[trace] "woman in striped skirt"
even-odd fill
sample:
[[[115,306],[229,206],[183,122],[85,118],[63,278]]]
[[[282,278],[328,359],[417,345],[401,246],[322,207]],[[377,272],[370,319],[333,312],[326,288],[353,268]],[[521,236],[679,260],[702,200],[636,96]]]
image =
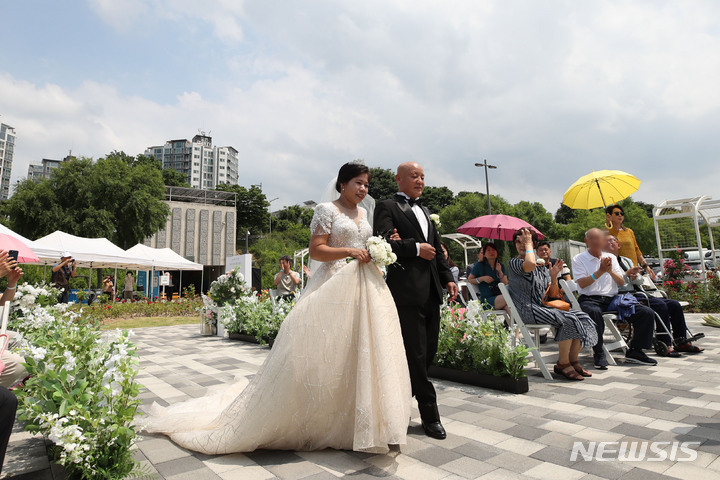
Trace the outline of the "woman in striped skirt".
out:
[[[559,291],[557,277],[565,263],[560,259],[553,266],[539,265],[535,250],[538,241],[537,233],[529,229],[520,229],[513,234],[513,241],[518,252],[518,256],[510,260],[508,276],[513,300],[524,322],[551,325],[556,329],[555,338],[559,345],[559,354],[558,361],[554,368],[555,373],[571,380],[582,380],[593,375],[581,366],[578,359],[579,352],[584,347],[593,347],[598,339],[594,322],[587,314],[579,310],[564,311],[543,305],[543,299],[550,286],[550,298]]]

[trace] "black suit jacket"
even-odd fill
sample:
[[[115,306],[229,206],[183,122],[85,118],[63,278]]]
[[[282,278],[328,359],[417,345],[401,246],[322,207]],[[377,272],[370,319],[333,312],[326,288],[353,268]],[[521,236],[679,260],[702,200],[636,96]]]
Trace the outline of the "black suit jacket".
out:
[[[398,306],[422,306],[427,302],[433,288],[437,292],[438,303],[442,298],[443,286],[455,280],[442,253],[440,237],[434,224],[429,218],[429,212],[425,207],[421,207],[428,218],[428,239],[424,238],[421,227],[411,207],[405,202],[389,199],[376,204],[374,215],[374,227],[375,235],[382,236],[389,242],[398,258],[397,264],[388,266],[387,283]],[[418,257],[416,243],[430,243],[436,250],[436,257],[430,261]],[[396,242],[389,239],[395,228],[402,239]]]

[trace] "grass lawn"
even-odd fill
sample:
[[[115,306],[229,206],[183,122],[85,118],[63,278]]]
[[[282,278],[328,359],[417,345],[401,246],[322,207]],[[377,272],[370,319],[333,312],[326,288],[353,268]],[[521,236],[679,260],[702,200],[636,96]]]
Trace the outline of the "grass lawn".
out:
[[[154,327],[193,324],[199,324],[200,320],[198,316],[176,316],[174,317],[139,317],[119,318],[109,319],[103,322],[101,330],[117,329],[132,329],[148,327]]]

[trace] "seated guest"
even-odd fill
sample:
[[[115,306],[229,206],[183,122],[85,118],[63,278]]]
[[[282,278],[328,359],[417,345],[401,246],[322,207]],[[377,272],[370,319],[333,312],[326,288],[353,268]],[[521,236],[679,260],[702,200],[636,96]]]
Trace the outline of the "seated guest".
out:
[[[291,270],[292,264],[292,258],[287,255],[285,255],[280,258],[281,271],[276,274],[274,280],[274,284],[277,290],[277,296],[282,299],[287,300],[292,300],[295,296],[295,292],[300,281],[300,275]]]
[[[477,263],[481,262],[485,259],[482,252],[482,248],[480,248],[477,253],[477,262],[466,266],[465,278],[469,278],[470,275],[473,269]]]
[[[649,307],[658,314],[659,318],[665,325],[668,331],[672,331],[675,341],[676,348],[673,347],[673,339],[658,326],[656,337],[668,346],[668,356],[681,356],[678,352],[699,353],[704,350],[694,345],[686,340],[687,327],[682,306],[677,300],[647,296],[641,293],[635,293],[635,297],[644,305],[649,301]],[[638,266],[633,266],[632,261],[626,257],[619,255],[620,243],[614,235],[608,235],[605,251],[612,254],[617,258],[619,265],[627,277],[627,281],[625,287],[627,291],[641,292],[643,283],[642,268]]]
[[[537,256],[545,262],[548,266],[554,266],[558,260],[558,259],[551,257],[551,251],[550,242],[543,240],[538,243],[537,252]],[[571,280],[570,270],[565,263],[562,269],[558,275],[558,280],[562,279],[566,281]]]
[[[0,387],[8,388],[17,384],[27,377],[27,372],[23,366],[24,358],[6,349],[0,358],[5,367],[0,374]],[[6,251],[0,250],[0,278],[6,276],[8,282],[5,291],[0,298],[0,305],[9,305],[15,295],[18,281],[23,274],[22,269],[17,266],[17,262],[9,257]],[[8,336],[11,338],[14,332],[7,331]]]
[[[3,387],[0,387],[0,474],[2,471],[2,466],[4,462],[6,451],[12,431],[15,419],[17,407],[17,399],[14,393]]]
[[[594,321],[597,329],[598,343],[593,347],[595,368],[606,370],[608,364],[603,348],[603,335],[605,327],[603,316],[618,293],[618,287],[625,284],[624,272],[620,267],[615,256],[603,251],[606,245],[606,233],[594,227],[586,232],[585,239],[588,250],[575,256],[572,263],[573,273],[579,288],[579,302],[583,311],[587,313]],[[634,305],[635,312],[625,318],[633,325],[633,335],[625,359],[626,363],[635,363],[645,365],[656,365],[657,361],[648,357],[642,350],[652,347],[654,313],[650,308],[643,305]]]
[[[558,275],[565,264],[561,259],[548,268],[538,267],[535,252],[537,241],[537,233],[528,229],[519,229],[512,237],[519,255],[510,260],[509,267],[511,294],[524,322],[551,325],[556,329],[555,337],[559,346],[558,362],[554,367],[554,372],[570,380],[582,380],[593,375],[579,364],[579,353],[582,348],[597,344],[597,331],[591,318],[582,311],[575,310],[563,311],[543,304],[546,292],[559,295]]]
[[[478,291],[481,302],[487,302],[493,309],[498,310],[507,309],[507,303],[500,293],[498,285],[501,282],[507,285],[508,281],[504,267],[498,260],[498,251],[495,244],[489,242],[483,245],[482,252],[484,259],[475,264],[468,278],[468,284],[478,285]]]
[[[449,255],[449,251],[447,246],[445,243],[441,243],[442,248],[444,256],[453,276],[455,283],[458,283],[459,279],[459,268],[452,260]]]

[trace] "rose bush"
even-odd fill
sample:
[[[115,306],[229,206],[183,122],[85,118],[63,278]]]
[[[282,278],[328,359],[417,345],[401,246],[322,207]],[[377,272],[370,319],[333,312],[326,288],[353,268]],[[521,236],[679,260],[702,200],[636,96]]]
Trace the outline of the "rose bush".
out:
[[[190,298],[182,298],[173,301],[157,300],[122,300],[117,302],[90,306],[77,304],[70,307],[72,311],[83,311],[83,316],[90,319],[101,321],[108,319],[124,317],[124,318],[135,317],[151,317],[192,316],[197,315],[199,311],[203,306],[202,299],[195,297]]]

